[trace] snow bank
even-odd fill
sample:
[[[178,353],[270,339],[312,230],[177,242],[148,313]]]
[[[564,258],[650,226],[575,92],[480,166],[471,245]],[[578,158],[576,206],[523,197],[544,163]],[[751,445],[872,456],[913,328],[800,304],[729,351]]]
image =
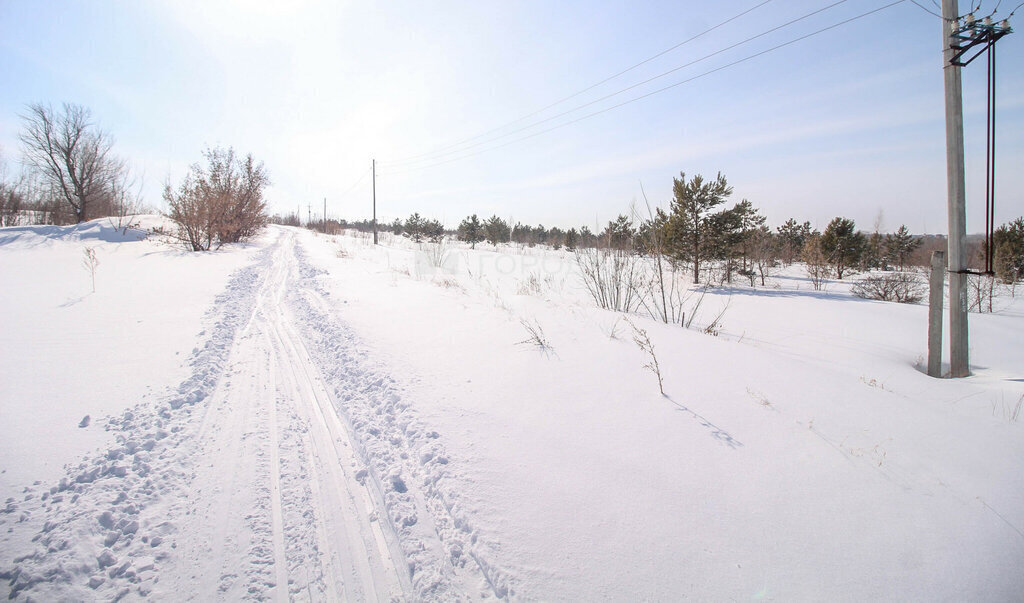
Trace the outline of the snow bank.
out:
[[[306,235],[310,256],[328,273],[321,278],[338,315],[350,323],[408,385],[404,398],[417,409],[447,450],[449,487],[460,493],[460,506],[519,597],[546,599],[704,599],[763,598],[839,600],[953,598],[1010,599],[1024,584],[1013,568],[1024,559],[1023,479],[1016,465],[1024,453],[1021,424],[1010,416],[1024,392],[1019,301],[998,315],[972,316],[976,376],[966,380],[933,380],[922,374],[927,309],[852,298],[845,282],[818,293],[795,271],[776,278],[768,289],[740,286],[711,290],[695,324],[707,323],[727,304],[718,338],[633,315],[630,320],[650,334],[665,378],[664,398],[620,314],[597,310],[581,288],[570,253],[534,249],[449,246],[447,259],[437,268],[433,250],[388,237],[374,248],[362,236],[330,237]],[[540,327],[550,347],[528,346],[523,320]]]

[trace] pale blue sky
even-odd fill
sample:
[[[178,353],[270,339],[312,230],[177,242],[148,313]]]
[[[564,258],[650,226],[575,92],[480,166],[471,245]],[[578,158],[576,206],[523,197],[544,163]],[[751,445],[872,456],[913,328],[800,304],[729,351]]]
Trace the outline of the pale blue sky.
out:
[[[384,221],[416,211],[454,225],[469,212],[549,225],[602,224],[641,199],[641,180],[652,203],[667,205],[674,175],[723,172],[735,189],[735,202],[747,197],[777,224],[792,216],[822,228],[835,215],[849,216],[869,230],[882,209],[885,231],[904,223],[917,233],[946,231],[944,138],[939,20],[908,1],[804,41],[571,125],[448,163],[460,153],[421,163],[394,163],[494,129],[568,96],[762,2],[349,2],[326,1],[62,2],[0,0],[0,148],[9,164],[19,161],[17,134],[26,103],[70,101],[88,106],[145,183],[145,201],[158,208],[164,179],[176,182],[207,145],[231,145],[264,161],[275,184],[269,192],[274,212],[319,210],[326,196],[329,215],[356,219],[370,216],[369,177],[352,187],[377,158],[378,216]],[[1024,213],[1024,56],[1021,33],[999,41],[999,144],[997,218],[1001,223]],[[678,66],[836,2],[775,0],[701,38],[533,118],[544,119]],[[481,151],[715,68],[889,3],[885,0],[849,0],[817,15],[585,109],[467,151]],[[984,63],[965,69],[969,231],[983,229]],[[996,3],[983,2],[982,14]]]

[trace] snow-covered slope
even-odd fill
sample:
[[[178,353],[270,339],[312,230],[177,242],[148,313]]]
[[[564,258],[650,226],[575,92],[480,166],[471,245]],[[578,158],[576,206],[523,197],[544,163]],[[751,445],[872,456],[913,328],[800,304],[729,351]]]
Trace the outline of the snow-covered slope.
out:
[[[1018,469],[1024,443],[1016,409],[1024,393],[1024,305],[1006,298],[1001,313],[971,317],[974,377],[936,381],[921,374],[927,308],[858,300],[840,282],[816,293],[792,270],[765,288],[734,287],[710,290],[693,325],[705,325],[726,306],[718,336],[597,309],[582,287],[572,255],[554,250],[456,246],[438,250],[386,236],[377,248],[355,233],[337,237],[274,227],[250,246],[192,255],[95,222],[80,228],[0,229],[0,306],[12,327],[1,332],[0,465],[6,507],[0,515],[0,576],[14,597],[84,599],[97,597],[367,599],[771,599],[796,600],[1014,599],[1024,585],[1017,568],[1024,559],[1024,479]],[[648,332],[665,380],[663,397],[634,338],[631,324]],[[95,294],[80,261],[87,246],[100,256]],[[529,343],[533,330],[548,344]]]

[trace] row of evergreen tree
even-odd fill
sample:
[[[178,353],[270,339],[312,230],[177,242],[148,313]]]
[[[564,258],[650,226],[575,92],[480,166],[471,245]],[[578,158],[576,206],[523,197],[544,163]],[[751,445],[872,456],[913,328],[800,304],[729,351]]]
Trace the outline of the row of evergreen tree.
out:
[[[586,226],[566,230],[510,223],[497,215],[484,219],[474,214],[463,219],[456,230],[447,230],[438,220],[425,218],[415,213],[405,220],[397,219],[385,228],[395,234],[407,236],[416,242],[441,240],[446,236],[454,236],[472,246],[485,241],[490,244],[511,243],[527,246],[548,245],[555,249],[604,248],[643,254],[657,254],[692,270],[694,281],[701,282],[707,267],[714,266],[723,280],[730,281],[735,273],[762,281],[772,267],[798,260],[827,267],[835,277],[841,279],[852,271],[881,270],[906,271],[924,239],[910,233],[904,224],[891,234],[860,232],[851,218],[835,217],[821,233],[809,224],[790,218],[773,230],[767,226],[767,218],[747,199],[727,205],[733,190],[721,172],[713,179],[681,173],[673,182],[673,197],[667,210],[657,207],[645,217],[620,215],[597,233]],[[1024,273],[1024,217],[997,229],[994,241],[995,267],[998,275],[1007,282],[1019,280]],[[370,220],[341,225],[362,230],[373,229]]]

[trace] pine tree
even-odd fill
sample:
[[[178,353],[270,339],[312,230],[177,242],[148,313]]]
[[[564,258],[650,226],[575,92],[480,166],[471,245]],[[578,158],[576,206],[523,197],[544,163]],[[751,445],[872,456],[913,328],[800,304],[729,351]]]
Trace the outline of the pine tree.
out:
[[[821,240],[822,250],[829,263],[835,271],[838,279],[842,280],[844,273],[859,263],[866,244],[866,239],[864,235],[856,231],[855,223],[852,219],[837,217],[831,221],[822,235]]]
[[[900,271],[904,271],[909,255],[922,244],[922,240],[913,236],[908,230],[905,225],[901,225],[896,233],[886,236],[885,240],[886,256]]]
[[[608,247],[616,249],[632,249],[633,239],[636,233],[630,218],[625,215],[620,215],[614,220],[609,222],[601,236]]]
[[[484,230],[487,241],[493,245],[497,245],[500,242],[509,242],[511,232],[507,223],[502,219],[494,215],[486,221],[484,225]]]
[[[413,241],[418,243],[422,241],[425,235],[425,230],[426,220],[417,213],[413,213],[405,222],[403,226],[404,233],[410,237]]]
[[[422,231],[423,236],[432,242],[436,243],[441,242],[444,237],[444,227],[438,220],[434,219],[424,220]]]
[[[748,261],[750,253],[751,236],[766,224],[766,217],[760,214],[758,210],[748,200],[744,199],[733,207],[731,211],[734,215],[734,221],[738,228],[737,239],[734,244],[734,252],[742,258],[742,270],[749,270]]]
[[[548,243],[556,250],[560,249],[566,238],[566,233],[557,227],[552,227],[548,232]]]
[[[475,244],[480,241],[484,240],[484,228],[475,213],[472,216],[468,217],[461,222],[458,228],[457,234],[458,240],[471,243],[471,248],[475,249]]]
[[[733,208],[723,210],[709,216],[707,232],[707,259],[720,260],[724,269],[724,281],[731,283],[732,274],[738,269],[736,259],[739,257],[742,237],[742,218],[735,205]]]
[[[995,271],[1001,280],[1007,283],[1012,283],[1024,277],[1024,217],[1019,217],[1013,221],[1003,225],[994,231],[993,235]]]
[[[808,239],[812,234],[812,230],[810,222],[806,221],[799,225],[794,218],[790,218],[782,225],[777,227],[780,258],[787,264],[790,264],[800,256],[805,246]]]
[[[580,236],[578,232],[575,228],[571,228],[570,230],[566,232],[565,239],[565,248],[569,251],[575,251],[579,243]]]
[[[670,230],[670,245],[676,260],[692,262],[694,283],[699,283],[700,263],[710,257],[711,245],[715,238],[714,224],[722,219],[711,212],[726,200],[733,192],[720,172],[714,181],[705,182],[702,176],[697,174],[688,182],[684,173],[680,172],[680,178],[673,178],[673,191],[674,197],[671,205]]]
[[[891,235],[882,236],[880,232],[875,231],[867,238],[864,250],[861,259],[861,265],[863,270],[872,270],[878,268],[886,270],[891,260],[889,252],[889,246],[887,240]]]

